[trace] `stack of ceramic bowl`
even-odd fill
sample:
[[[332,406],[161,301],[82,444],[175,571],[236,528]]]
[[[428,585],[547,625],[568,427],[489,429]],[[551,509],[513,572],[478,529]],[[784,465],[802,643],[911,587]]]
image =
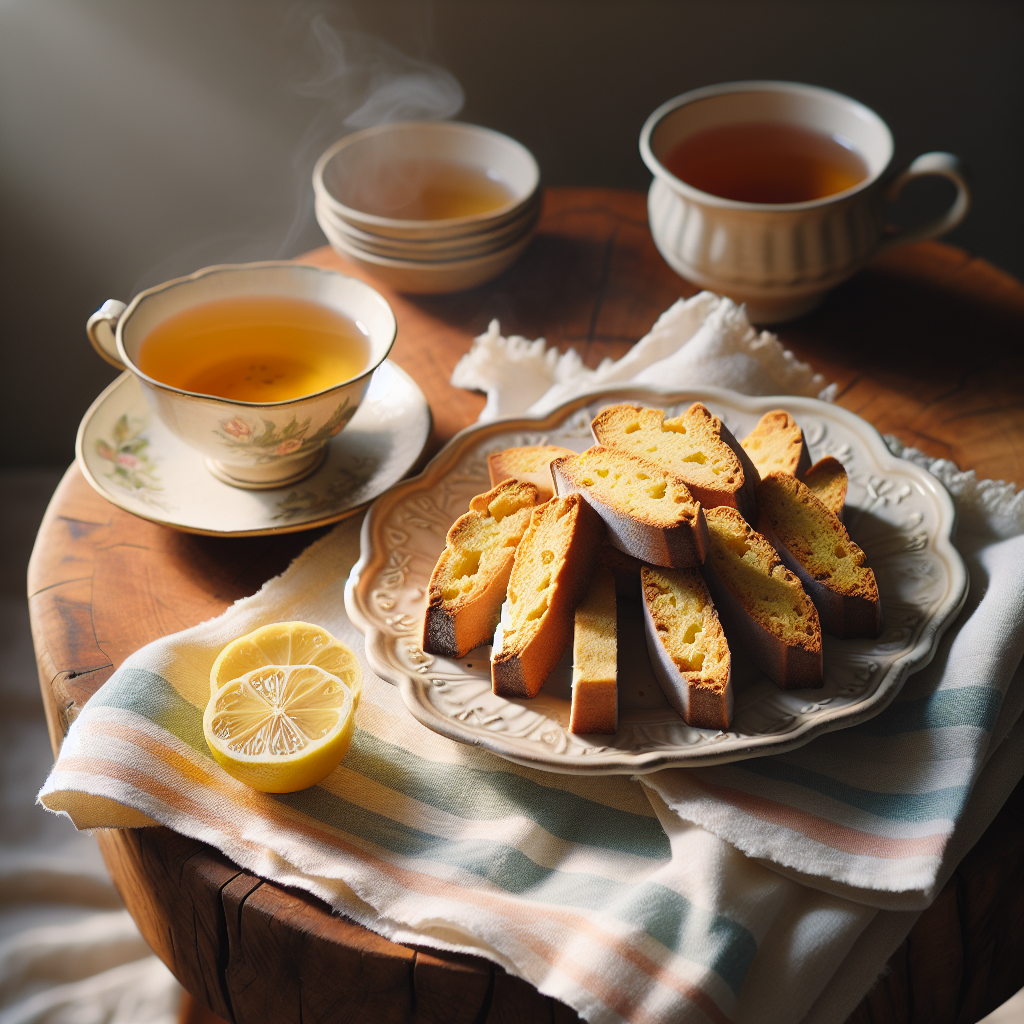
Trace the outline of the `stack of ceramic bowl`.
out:
[[[313,173],[317,220],[335,251],[397,290],[412,293],[445,293],[471,288],[493,278],[509,267],[524,250],[534,232],[540,211],[539,171],[533,155],[517,141],[490,129],[454,122],[404,122],[379,126],[349,135],[331,147],[319,159]],[[444,207],[430,219],[403,219],[371,198],[373,183],[389,175],[412,178],[421,167],[455,167],[449,185],[482,180],[498,204],[463,216],[444,216]]]

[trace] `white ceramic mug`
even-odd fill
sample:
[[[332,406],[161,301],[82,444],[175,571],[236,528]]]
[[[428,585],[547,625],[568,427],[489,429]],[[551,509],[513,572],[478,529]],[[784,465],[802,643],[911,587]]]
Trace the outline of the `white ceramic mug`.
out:
[[[824,88],[788,82],[752,81],[728,83],[694,90],[666,102],[649,117],[640,135],[641,156],[654,175],[648,198],[649,223],[656,246],[670,267],[689,281],[745,304],[754,322],[769,323],[792,319],[817,306],[827,291],[855,273],[869,258],[895,245],[941,235],[958,224],[967,212],[971,198],[959,158],[942,152],[925,153],[894,177],[890,171],[894,145],[889,128],[876,113],[853,99]],[[722,125],[753,122],[788,123],[847,140],[869,168],[865,178],[844,191],[803,202],[779,204],[753,203],[727,199],[699,190],[672,174],[661,161],[683,140],[699,132]],[[957,187],[956,199],[944,214],[916,228],[901,231],[886,226],[884,204],[895,199],[910,180],[927,175],[946,177]]]
[[[140,292],[129,305],[109,299],[88,320],[87,333],[96,351],[113,366],[133,372],[153,410],[173,433],[205,456],[208,469],[226,483],[254,490],[290,485],[313,472],[326,456],[326,443],[348,424],[361,402],[374,371],[387,356],[396,337],[396,320],[389,304],[367,284],[333,271],[287,261],[215,266]],[[191,306],[220,299],[247,295],[281,295],[320,303],[350,318],[366,335],[369,352],[367,364],[357,376],[319,393],[272,403],[243,402],[185,391],[150,377],[136,363],[141,342],[158,323]]]

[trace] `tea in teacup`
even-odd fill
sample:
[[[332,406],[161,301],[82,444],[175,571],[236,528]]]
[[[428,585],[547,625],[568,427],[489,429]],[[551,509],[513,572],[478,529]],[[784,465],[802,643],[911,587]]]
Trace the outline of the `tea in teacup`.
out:
[[[752,81],[728,83],[697,89],[666,102],[649,117],[641,133],[641,155],[655,176],[648,197],[648,215],[655,246],[674,270],[692,283],[746,304],[749,318],[756,323],[773,323],[795,318],[811,310],[831,288],[848,278],[871,258],[891,246],[940,234],[960,222],[969,205],[969,192],[958,158],[946,153],[924,154],[894,178],[890,174],[894,139],[880,116],[853,99],[827,89],[790,82]],[[945,214],[914,228],[887,228],[884,208],[908,181],[926,175],[941,175],[954,183],[958,195]]]
[[[332,270],[289,261],[214,266],[141,292],[128,305],[109,299],[88,319],[87,334],[95,349],[110,363],[135,374],[137,385],[164,426],[204,458],[207,468],[222,481],[243,488],[266,489],[290,485],[312,472],[324,461],[330,441],[355,418],[377,367],[387,358],[398,330],[393,312],[382,296],[362,282]]]
[[[668,152],[663,160],[664,166],[679,179],[706,193],[736,201],[761,204],[782,204],[806,202],[843,192],[864,180],[869,172],[866,160],[841,137],[792,123],[766,121],[721,124],[706,128],[686,137]]]
[[[369,343],[366,331],[349,318],[327,306],[309,300],[279,295],[248,295],[222,298],[188,307],[159,322],[141,341],[136,359],[139,370],[155,380],[184,391],[236,401],[264,404],[286,401],[323,392],[359,375],[369,364]]]

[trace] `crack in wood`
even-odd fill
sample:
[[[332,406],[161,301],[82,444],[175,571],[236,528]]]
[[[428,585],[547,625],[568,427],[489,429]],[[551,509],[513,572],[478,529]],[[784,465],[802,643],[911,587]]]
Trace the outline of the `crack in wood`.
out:
[[[472,1023],[473,1024],[485,1024],[490,1015],[493,1002],[495,987],[495,979],[496,969],[494,965],[490,964],[491,969],[489,973],[489,977],[488,984],[480,1011]]]
[[[55,685],[58,679],[62,677],[66,680],[80,679],[98,672],[113,668],[113,663],[108,659],[107,663],[103,665],[80,671],[72,669],[59,671],[53,676],[50,682],[51,686]]]
[[[419,949],[413,949],[413,958],[407,976],[408,981],[411,1019],[416,1020],[418,1015],[418,1007],[416,977],[416,970],[420,954]]]
[[[28,599],[30,600],[37,596],[54,589],[74,583],[85,582],[91,582],[94,576],[88,575],[61,580],[41,587],[28,593]]]
[[[845,385],[838,389],[834,400],[838,405],[839,399],[851,392],[863,379],[863,375],[857,374],[848,381]]]
[[[942,423],[952,423],[962,420],[1001,414],[1016,410],[1019,406],[1008,403],[1005,405],[997,405],[979,408],[965,410],[962,412],[955,413],[942,419]]]

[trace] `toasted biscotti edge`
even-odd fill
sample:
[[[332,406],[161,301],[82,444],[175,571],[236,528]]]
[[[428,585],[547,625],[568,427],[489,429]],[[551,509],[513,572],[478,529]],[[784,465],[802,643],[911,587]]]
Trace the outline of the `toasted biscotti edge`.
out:
[[[663,476],[689,496],[689,490],[683,481],[663,468],[622,450],[594,446],[578,456],[556,459],[550,464],[558,494],[579,493],[597,512],[607,525],[610,543],[632,557],[644,562],[669,567],[691,567],[703,563],[708,551],[707,529],[701,504],[691,499],[692,515],[680,519],[677,525],[667,528],[644,520],[606,500],[594,489],[582,483],[580,470],[585,457],[598,453],[631,469],[641,468],[651,473]]]
[[[761,478],[776,470],[800,477],[810,468],[810,454],[802,430],[791,415],[784,409],[774,409],[764,414],[752,430],[740,443],[755,466]]]
[[[506,449],[487,455],[489,476],[492,487],[507,479],[513,478],[534,484],[538,489],[540,503],[554,497],[554,483],[551,476],[550,463],[555,458],[576,454],[571,450],[558,445],[533,445]]]
[[[522,507],[511,515],[521,517],[524,531],[537,502],[537,489],[534,485],[510,479],[471,500],[469,509],[452,524],[446,536],[446,544],[432,572],[427,590],[427,605],[423,629],[423,651],[449,657],[462,657],[474,648],[491,640],[511,571],[515,547],[509,548],[506,556],[474,594],[472,600],[445,600],[440,591],[440,579],[448,562],[457,555],[463,533],[472,521],[486,515],[491,503],[503,496],[508,500],[522,502]]]
[[[695,569],[669,570],[645,566],[641,572],[643,595],[642,606],[645,628],[645,638],[653,672],[667,700],[689,726],[696,728],[725,730],[730,726],[735,700],[731,683],[731,656],[713,600],[699,571]],[[706,601],[702,616],[702,633],[712,634],[706,639],[725,648],[726,660],[717,666],[714,672],[685,671],[678,666],[666,648],[654,608],[659,577],[670,574],[670,583],[698,590]]]
[[[557,510],[560,502],[569,502],[574,520],[572,536],[561,567],[552,599],[544,614],[539,628],[525,647],[517,640],[507,644],[503,631],[504,617],[496,634],[491,663],[492,689],[495,694],[505,697],[530,698],[535,696],[571,641],[573,634],[575,609],[587,591],[600,548],[606,537],[606,529],[599,515],[580,495],[574,494],[554,499],[535,509],[531,522],[521,542],[523,553],[530,557],[538,539],[530,533],[541,528],[544,517]],[[510,587],[514,585],[515,569],[513,565]]]
[[[722,422],[721,427],[721,437],[735,452],[739,460],[744,473],[744,485],[737,494],[736,508],[748,522],[754,521],[757,515],[756,498],[756,488],[760,481],[760,476],[757,468],[742,445],[729,428]]]
[[[759,519],[758,529],[774,546],[784,564],[797,575],[818,611],[822,630],[840,638],[848,639],[877,637],[881,630],[881,609],[876,579],[870,567],[864,566],[870,578],[866,594],[844,593],[829,585],[827,581],[817,579],[786,544],[770,519],[771,504],[766,500]],[[772,473],[762,483],[762,487],[782,487],[796,500],[805,503],[824,524],[833,531],[835,543],[860,551],[837,516],[802,482],[785,474]]]
[[[806,598],[809,615],[813,617],[813,624],[817,639],[817,648],[789,644],[771,632],[746,609],[741,601],[715,570],[715,559],[709,556],[701,571],[725,629],[727,637],[737,639],[744,645],[754,662],[782,689],[816,688],[823,685],[823,651],[821,642],[820,623],[816,609],[810,599]],[[734,522],[752,535],[753,542],[771,547],[770,542],[746,523],[735,510],[722,507],[708,512],[712,516],[735,516]],[[802,587],[797,576],[785,567],[776,553],[776,563]]]
[[[825,456],[812,465],[803,476],[802,480],[822,503],[827,507],[842,521],[848,488],[848,476],[844,466],[832,456]]]

